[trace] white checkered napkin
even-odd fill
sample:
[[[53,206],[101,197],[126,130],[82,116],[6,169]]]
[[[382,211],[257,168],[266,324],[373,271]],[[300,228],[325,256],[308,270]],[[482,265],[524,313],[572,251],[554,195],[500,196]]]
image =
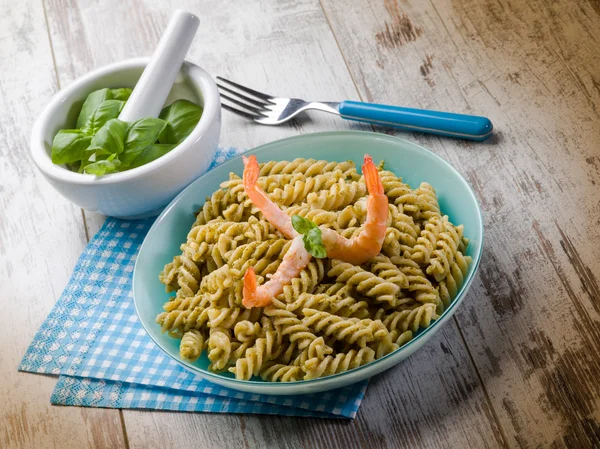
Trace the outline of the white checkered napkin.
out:
[[[346,415],[341,414],[342,410],[337,414],[323,412],[262,402],[254,402],[233,397],[226,397],[194,392],[179,392],[126,383],[94,379],[65,376],[60,376],[51,398],[51,403],[57,405],[91,406],[98,407],[144,409],[155,409],[177,411],[223,413],[238,413],[269,414],[283,416],[291,416],[329,418],[354,418],[358,409],[360,401],[356,402],[353,410],[348,409]]]

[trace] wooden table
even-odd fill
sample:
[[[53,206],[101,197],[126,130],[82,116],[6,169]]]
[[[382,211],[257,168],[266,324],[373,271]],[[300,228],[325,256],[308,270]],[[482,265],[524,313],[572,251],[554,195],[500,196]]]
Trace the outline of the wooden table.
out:
[[[0,328],[0,447],[120,448],[233,447],[354,448],[600,447],[600,143],[600,3],[596,0],[274,0],[164,1],[4,0],[0,7],[0,242],[3,318]],[[33,121],[57,90],[97,66],[151,53],[175,7],[188,9],[201,17],[201,28],[188,58],[209,71],[276,94],[327,100],[353,99],[490,116],[496,126],[496,136],[481,144],[416,134],[399,134],[435,151],[458,168],[475,189],[485,214],[486,240],[480,272],[455,318],[423,349],[393,369],[373,379],[357,419],[351,421],[55,407],[48,404],[54,378],[17,373],[16,368],[31,339],[65,286],[76,260],[105,217],[80,211],[48,186],[28,158],[28,139]],[[350,124],[325,114],[312,114],[279,128],[260,127],[224,112],[221,145],[251,147],[283,137],[317,131],[369,127]]]

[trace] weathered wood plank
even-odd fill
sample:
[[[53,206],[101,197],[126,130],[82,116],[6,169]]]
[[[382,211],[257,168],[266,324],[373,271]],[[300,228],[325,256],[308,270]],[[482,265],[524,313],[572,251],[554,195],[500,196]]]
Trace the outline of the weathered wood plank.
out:
[[[0,380],[0,397],[0,448],[52,447],[73,448],[96,447],[124,447],[123,433],[118,411],[113,410],[64,408],[50,406],[49,399],[56,379],[19,373],[17,367],[35,333],[61,292],[85,243],[80,211],[51,189],[38,173],[28,156],[28,140],[33,122],[57,88],[45,21],[41,2],[29,0],[10,4],[5,1],[0,8],[0,49],[3,65],[0,75],[0,207],[0,276],[3,280],[2,293],[3,324],[0,328]]]
[[[476,190],[485,214],[486,246],[479,278],[458,314],[458,321],[511,447],[598,447],[600,443],[600,296],[598,281],[600,203],[597,183],[600,172],[599,119],[600,96],[599,11],[595,2],[440,0],[425,3],[390,0],[351,1],[323,0],[324,8],[361,94],[371,101],[478,114],[493,118],[497,136],[482,145],[419,135],[410,136],[445,157],[463,173]]]
[[[436,341],[397,369],[381,376],[373,382],[357,421],[350,424],[334,421],[310,421],[269,417],[248,417],[123,411],[131,447],[179,447],[203,441],[212,446],[246,445],[250,447],[276,446],[339,447],[357,447],[377,434],[376,447],[397,447],[418,444],[423,447],[446,447],[450,446],[493,447],[503,446],[503,437],[495,425],[493,415],[455,325],[445,326]],[[319,3],[315,1],[249,2],[227,0],[220,3],[217,10],[208,1],[187,3],[183,7],[201,16],[202,25],[188,59],[201,63],[210,73],[222,75],[274,93],[327,100],[359,98]],[[126,58],[150,53],[177,2],[148,3],[131,5],[116,1],[93,4],[54,0],[49,2],[48,19],[61,83],[66,83],[96,66]],[[277,128],[258,127],[224,111],[221,144],[249,147],[294,134],[323,130],[346,129],[349,124],[322,114],[317,120],[302,119],[291,125]],[[96,230],[101,220],[86,213],[90,235]],[[451,411],[454,419],[444,421],[444,414]]]

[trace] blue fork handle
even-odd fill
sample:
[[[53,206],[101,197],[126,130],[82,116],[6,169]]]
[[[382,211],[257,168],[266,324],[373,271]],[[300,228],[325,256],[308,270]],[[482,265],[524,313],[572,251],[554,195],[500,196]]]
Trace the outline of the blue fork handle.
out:
[[[492,122],[486,117],[425,110],[378,104],[349,101],[342,101],[338,108],[340,115],[345,119],[395,127],[405,130],[422,132],[480,141],[484,140],[491,135],[493,127]]]

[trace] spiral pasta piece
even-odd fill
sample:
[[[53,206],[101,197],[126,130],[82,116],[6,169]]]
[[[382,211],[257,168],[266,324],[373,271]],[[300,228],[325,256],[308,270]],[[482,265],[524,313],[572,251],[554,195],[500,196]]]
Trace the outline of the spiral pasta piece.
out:
[[[363,225],[366,220],[367,205],[366,198],[361,198],[354,203],[354,204],[344,207],[341,211],[337,212],[336,221],[337,229],[358,228]]]
[[[225,259],[230,267],[243,273],[250,267],[254,267],[255,272],[259,275],[263,276],[274,273],[277,269],[283,257],[291,245],[291,240],[281,239],[273,239],[275,240],[257,241],[239,246],[225,254]]]
[[[199,306],[202,307],[207,307],[210,303],[210,299],[205,296],[206,295],[198,294],[193,297],[187,297],[179,295],[174,297],[169,301],[162,306],[167,313],[173,310],[186,310],[193,309]]]
[[[267,331],[264,337],[257,338],[254,345],[246,350],[244,357],[237,360],[234,367],[229,368],[229,371],[236,375],[236,379],[245,380],[249,380],[253,375],[258,376],[265,363],[275,357],[274,350],[274,344],[276,341],[276,336],[274,331]]]
[[[181,266],[179,268],[179,272],[177,280],[181,294],[184,296],[194,296],[198,290],[201,277],[200,270],[194,261],[183,253],[180,257]]]
[[[228,330],[220,327],[211,328],[208,343],[208,357],[211,363],[210,368],[213,371],[217,372],[222,371],[227,367],[232,349],[231,343]]]
[[[409,342],[413,338],[413,334],[411,330],[407,330],[407,331],[401,333],[397,330],[393,330],[395,331],[390,332],[390,336],[393,342],[400,347]]]
[[[363,347],[368,343],[374,340],[383,338],[388,332],[380,332],[385,330],[381,324],[369,319],[360,320],[351,318],[344,318],[325,312],[313,309],[302,309],[303,316],[302,323],[316,332],[335,339]]]
[[[449,273],[438,285],[440,297],[445,307],[448,307],[451,301],[457,296],[458,292],[464,281],[464,279],[468,272],[468,267],[472,260],[470,256],[464,256],[461,252],[457,252]]]
[[[414,217],[418,217],[420,212],[419,199],[416,193],[414,193],[412,189],[393,173],[389,171],[384,170],[379,173],[384,187],[384,191],[390,202],[391,203],[401,208],[402,212]]]
[[[451,266],[458,251],[458,245],[460,244],[462,236],[462,225],[458,228],[448,221],[448,216],[443,216],[443,231],[439,233],[435,249],[430,260],[430,264],[427,268],[427,274],[434,276],[436,281],[440,281],[448,275]]]
[[[348,183],[345,179],[340,179],[337,183],[332,186],[329,190],[316,193],[310,193],[307,197],[307,202],[311,208],[328,210],[329,211],[341,209],[355,202],[360,198],[367,194],[366,185],[362,182],[353,181]]]
[[[409,284],[407,276],[398,269],[391,261],[388,257],[382,254],[380,254],[369,261],[369,271],[387,282],[390,282],[396,285],[401,289],[404,288],[408,288]]]
[[[390,332],[385,337],[378,341],[373,342],[368,345],[375,353],[375,358],[378,359],[398,349],[400,345],[395,341],[394,341]]]
[[[304,293],[299,296],[297,300],[287,305],[287,310],[297,313],[302,313],[302,309],[313,309],[328,312],[346,318],[356,318],[363,319],[369,316],[368,308],[369,304],[365,301],[358,301],[349,296],[344,297],[340,296],[331,296],[325,293],[315,294]]]
[[[416,243],[416,239],[419,235],[421,229],[419,225],[415,223],[414,218],[406,214],[397,206],[390,204],[389,207],[388,221],[387,225],[392,228],[397,229],[402,237],[404,244],[412,246]]]
[[[219,268],[212,271],[201,280],[200,291],[208,297],[213,305],[215,305],[219,303],[221,299],[226,298],[226,302],[229,307],[236,306],[235,301],[230,301],[231,290],[234,288],[235,281],[241,279],[242,275],[239,271],[231,269],[228,265],[224,265]]]
[[[441,302],[438,291],[434,287],[429,279],[425,275],[423,271],[416,262],[411,259],[409,254],[406,252],[404,256],[399,256],[391,257],[390,260],[407,276],[409,283],[408,291],[412,293],[417,301],[424,303],[429,303],[440,304]]]
[[[325,294],[329,296],[339,296],[344,298],[348,297],[352,297],[353,292],[351,288],[348,284],[344,283],[337,282],[332,284],[321,284],[316,287],[314,291],[315,294]]]
[[[311,192],[327,189],[341,178],[347,178],[346,172],[336,167],[332,171],[311,175],[307,175],[304,173],[277,173],[259,176],[256,183],[278,204],[284,205],[289,194],[294,199],[290,202],[300,202],[305,199],[306,195]],[[240,177],[233,175],[228,182],[221,184],[221,188],[233,189],[244,192],[243,181]]]
[[[310,292],[324,279],[326,265],[323,259],[313,259],[300,273],[299,277],[293,279],[291,284],[285,286],[282,294],[278,298],[283,300],[287,303],[293,302],[297,298],[303,293]]]
[[[254,322],[247,320],[241,320],[236,323],[234,327],[234,335],[237,340],[241,342],[254,341],[259,335],[261,331],[261,327],[258,322]]]
[[[260,241],[276,238],[275,229],[267,222],[261,222],[255,217],[250,217],[247,222],[237,222],[225,221],[217,219],[203,225],[195,226],[190,232],[186,243],[182,245],[181,250],[196,262],[203,260],[210,254],[214,259],[214,250],[218,249],[219,253],[223,255],[244,243]]]
[[[224,218],[229,221],[240,222],[248,219],[251,215],[255,214],[253,205],[243,190],[243,186],[240,184],[238,189],[234,189],[222,188],[214,192],[212,196],[208,198],[198,213],[194,225],[203,225],[217,218]]]
[[[197,296],[193,298],[185,298],[179,297],[165,305],[166,311],[157,316],[156,322],[161,325],[163,332],[168,332],[170,336],[181,338],[184,333],[192,329],[201,329],[208,321],[208,314],[207,314],[209,303],[205,297],[201,296]]]
[[[297,175],[287,183],[280,187],[275,188],[269,196],[277,203],[283,206],[289,206],[295,203],[304,201],[309,194],[329,189],[341,179],[345,179],[344,173],[341,170],[337,169],[333,171],[309,177],[302,175]]]
[[[283,364],[272,362],[268,362],[263,365],[259,375],[263,380],[268,381],[275,382],[279,381],[284,382],[290,382],[302,380],[304,373],[300,366]]]
[[[289,216],[298,215],[313,221],[318,226],[324,226],[330,228],[334,228],[336,223],[337,217],[336,212],[328,211],[321,209],[313,208],[304,203],[299,205],[294,205],[284,210]]]
[[[181,357],[185,360],[192,362],[198,359],[202,352],[205,346],[206,342],[205,338],[200,331],[194,329],[186,332],[183,336],[181,340],[179,349]]]
[[[327,344],[322,336],[317,338],[316,338],[305,348],[296,356],[293,362],[293,365],[300,366],[304,364],[307,360],[313,358],[317,358],[322,359],[333,352],[333,349]]]
[[[381,309],[376,313],[375,317],[381,316],[383,323],[390,332],[396,330],[403,332],[410,330],[413,332],[417,332],[421,328],[425,328],[429,326],[432,320],[437,319],[436,308],[435,304],[426,303],[407,310],[398,311],[388,314]]]
[[[335,278],[337,283],[346,283],[360,293],[372,298],[378,302],[385,302],[395,306],[396,300],[396,295],[399,290],[398,285],[387,281],[366,270],[354,265],[337,260],[333,260],[331,264],[331,268],[327,276]]]
[[[339,353],[334,356],[328,356],[323,359],[315,358],[306,361],[302,367],[305,372],[304,380],[308,380],[340,373],[356,368],[371,362],[375,359],[375,351],[367,346],[358,350],[352,349],[345,353]]]
[[[443,229],[443,224],[441,218],[438,216],[433,216],[424,225],[424,227],[416,241],[414,247],[410,252],[412,259],[418,263],[423,265],[428,264],[433,253],[436,247],[439,236]]]
[[[170,292],[178,290],[179,286],[178,282],[178,278],[179,270],[182,264],[180,255],[174,257],[173,261],[165,265],[164,270],[159,274],[159,279],[165,286],[166,292]]]
[[[434,217],[440,217],[440,210],[435,189],[429,184],[424,182],[414,191],[419,201],[420,210],[419,219],[423,221],[427,221]]]
[[[287,310],[285,303],[274,299],[273,305],[264,309],[264,314],[272,319],[278,333],[283,337],[287,337],[291,343],[296,343],[297,347],[301,350],[308,346],[317,336],[292,312]]]
[[[337,170],[342,171],[344,177],[355,180],[359,178],[354,162],[350,161],[345,161],[340,163],[322,160],[308,159],[299,158],[292,161],[272,161],[260,164],[260,177],[278,174],[292,174],[301,173],[308,177],[330,172]]]
[[[237,307],[226,308],[228,307],[219,308],[209,307],[207,310],[210,328],[219,327],[228,329],[232,328],[241,321],[248,321],[254,317],[256,320],[256,315],[262,313],[259,311],[252,311],[252,309],[248,309]]]

